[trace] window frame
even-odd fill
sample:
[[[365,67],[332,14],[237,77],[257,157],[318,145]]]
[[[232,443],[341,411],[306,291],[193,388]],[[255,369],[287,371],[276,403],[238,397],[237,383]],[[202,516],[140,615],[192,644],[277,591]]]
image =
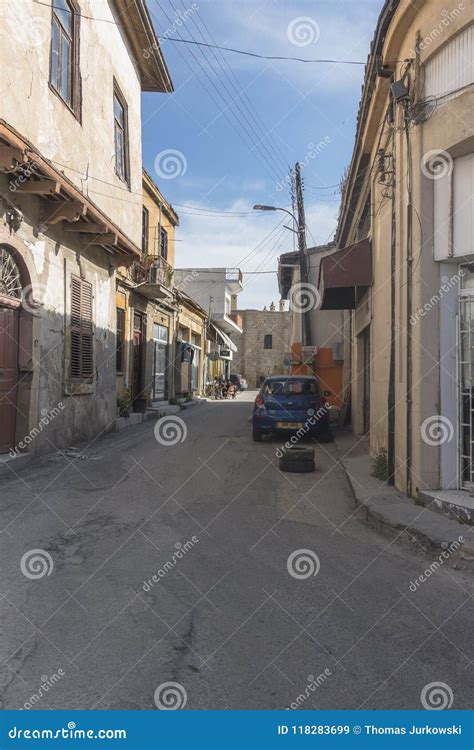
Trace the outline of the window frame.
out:
[[[145,256],[149,254],[149,241],[150,219],[150,213],[148,208],[143,205],[142,208],[142,252]]]
[[[79,121],[81,121],[81,85],[79,55],[80,47],[80,7],[75,0],[66,0],[66,4],[70,6],[72,17],[72,38],[64,27],[58,15],[55,11],[54,3],[52,3],[51,18],[51,37],[49,61],[49,72],[48,85],[50,89]],[[53,82],[53,47],[54,31],[55,23],[59,29],[58,56],[58,83],[61,79],[61,40],[64,34],[69,41],[71,48],[70,61],[70,101],[64,98],[60,86],[56,87]]]
[[[121,375],[124,371],[125,357],[125,345],[126,323],[126,314],[125,309],[116,306],[116,373]],[[119,318],[121,320],[122,328],[120,325]]]
[[[127,102],[115,78],[113,79],[113,93],[112,104],[114,144],[114,169],[115,173],[120,180],[126,184],[130,190],[130,161],[129,156],[130,152],[129,139],[128,107]],[[122,108],[124,121],[121,130],[123,134],[123,163],[124,173],[122,176],[117,167],[117,144],[116,140],[117,126],[120,126],[115,115],[115,98]]]
[[[95,361],[94,328],[94,291],[92,283],[87,281],[71,273],[70,288],[70,302],[71,306],[70,315],[70,357],[69,374],[70,382],[75,384],[92,383],[94,379]],[[79,336],[79,341],[78,354],[80,362],[80,374],[78,375],[73,373],[73,346],[74,336]],[[79,285],[80,300],[79,307],[79,323],[74,323],[74,306],[73,293],[75,284]],[[90,353],[91,365],[90,372],[84,373],[84,363],[83,359],[84,351],[83,341],[90,341]],[[90,319],[84,318],[83,301],[84,290],[87,288],[90,295]]]
[[[272,350],[273,348],[273,336],[270,332],[270,334],[264,334],[264,338],[263,345],[264,350]]]
[[[159,253],[160,257],[167,261],[168,261],[168,242],[169,240],[168,233],[165,227],[160,226],[159,249]],[[164,252],[162,251],[164,247]],[[164,243],[163,241],[164,238]]]

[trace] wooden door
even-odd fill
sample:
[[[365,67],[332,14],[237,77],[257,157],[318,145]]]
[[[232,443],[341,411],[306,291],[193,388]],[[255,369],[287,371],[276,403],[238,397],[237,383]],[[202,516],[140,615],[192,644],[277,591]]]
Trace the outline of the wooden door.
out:
[[[132,398],[135,399],[141,397],[143,388],[144,354],[144,315],[135,312],[133,319],[132,355]]]
[[[6,452],[14,447],[15,439],[16,407],[16,402],[18,375],[18,313],[16,309],[0,308],[0,452]]]

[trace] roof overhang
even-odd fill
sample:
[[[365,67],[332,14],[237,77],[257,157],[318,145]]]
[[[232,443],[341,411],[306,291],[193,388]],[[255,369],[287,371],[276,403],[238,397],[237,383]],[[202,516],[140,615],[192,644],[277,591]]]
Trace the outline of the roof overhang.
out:
[[[155,32],[152,21],[147,8],[145,0],[114,0],[119,24],[123,28],[129,42],[134,60],[139,72],[142,90],[148,92],[155,92],[170,93],[174,90],[170,75],[163,56],[158,38]]]
[[[323,258],[320,265],[319,280],[319,290],[321,297],[321,310],[346,310],[355,309],[357,304],[358,290],[363,291],[372,284],[372,271],[371,248],[370,240],[366,238]]]
[[[80,235],[85,247],[100,246],[112,255],[123,254],[136,258],[141,256],[141,251],[104,213],[61,172],[56,169],[49,160],[42,156],[36,148],[9,125],[0,118],[0,172],[15,174],[19,170],[23,177],[28,175],[10,196],[35,195],[42,199],[39,224],[45,229],[49,226],[65,222],[65,230]],[[27,170],[20,170],[25,165],[29,166]]]

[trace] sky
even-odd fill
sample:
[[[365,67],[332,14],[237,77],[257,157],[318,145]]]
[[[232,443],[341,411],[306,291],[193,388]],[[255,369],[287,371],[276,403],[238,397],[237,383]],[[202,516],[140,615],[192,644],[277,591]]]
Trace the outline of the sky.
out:
[[[288,184],[289,169],[298,161],[302,162],[308,246],[325,243],[333,237],[337,220],[340,180],[351,159],[364,66],[267,60],[174,41],[170,37],[220,45],[265,55],[365,62],[383,0],[173,0],[147,0],[149,8],[174,85],[173,94],[143,94],[143,158],[145,166],[180,216],[175,252],[175,267],[240,267],[244,274],[244,288],[239,297],[239,308],[261,308],[279,300],[276,270],[278,255],[294,248],[295,234],[283,227],[291,224],[291,218],[280,212],[260,212],[251,210],[255,202],[291,208]]]

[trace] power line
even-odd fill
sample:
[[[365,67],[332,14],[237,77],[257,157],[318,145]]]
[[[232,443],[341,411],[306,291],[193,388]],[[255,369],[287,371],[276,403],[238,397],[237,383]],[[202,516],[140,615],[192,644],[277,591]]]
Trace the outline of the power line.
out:
[[[231,107],[227,106],[227,102],[225,97],[217,86],[215,82],[204,67],[200,63],[200,61],[193,49],[189,50],[200,71],[204,74],[217,94],[224,103],[224,109],[222,109],[222,104],[216,101],[215,97],[203,82],[197,72],[189,63],[185,57],[181,55],[193,74],[197,75],[200,82],[204,89],[209,95],[219,111],[223,113],[230,124],[244,144],[247,149],[249,147],[239,128],[243,129],[247,139],[249,136],[247,132],[243,127],[239,117]],[[274,168],[267,164],[266,160],[262,160],[261,154],[257,151],[255,155],[266,173],[273,182],[276,177],[268,171],[268,168]],[[154,2],[170,23],[171,19],[158,0]],[[229,113],[236,119],[238,125],[230,118]],[[208,61],[201,48],[201,53],[207,63]],[[158,21],[152,13],[152,16],[158,24]],[[252,135],[250,135],[250,141],[252,142]],[[276,172],[279,178],[279,172]]]
[[[224,80],[220,80],[219,71],[215,69],[211,59],[207,57],[202,47],[207,45],[199,45],[199,51],[203,59],[215,75],[221,89],[209,74],[204,65],[200,65],[199,59],[192,49],[190,51],[195,61],[217,93],[224,105],[224,110],[221,105],[217,105],[222,114],[224,114],[247,148],[252,151],[254,144],[255,133],[245,121],[245,115],[237,101],[236,106],[240,113],[244,118],[243,122],[232,106],[232,94],[229,90]],[[281,177],[281,167],[276,163],[273,154],[263,155],[258,149],[254,155],[259,158],[261,165],[272,181]],[[171,23],[170,18],[158,0],[154,1]],[[240,131],[241,129],[250,142],[250,148],[244,139]],[[238,128],[228,115],[228,111],[235,118]],[[222,91],[222,87],[230,98],[230,104]],[[177,12],[172,3],[170,4],[175,13]],[[195,38],[190,31],[193,41]]]
[[[168,41],[206,47],[265,60],[288,61],[292,61],[306,63],[311,63],[361,65],[365,65],[366,61],[339,60],[337,59],[307,59],[296,57],[287,56],[267,55],[209,43],[199,42],[193,39],[192,40],[167,36],[160,37],[158,34],[157,39],[162,42]],[[33,0],[36,4],[74,14],[81,18],[89,20],[111,24],[127,29],[132,29],[143,36],[147,36],[143,30],[137,27],[107,19],[90,16],[78,11],[74,11],[39,0]],[[402,61],[391,61],[394,62],[404,62]]]
[[[248,102],[248,108],[251,113],[254,112],[255,116],[254,120],[259,121],[265,132],[265,137],[269,137],[270,133],[263,119],[245,91],[246,90],[242,88],[241,95],[242,100]],[[274,146],[274,150],[278,152],[281,159],[287,166],[289,169],[289,164],[287,164],[287,159],[276,140],[273,136],[271,136]],[[239,80],[231,67],[227,62],[221,50],[219,48],[219,54],[224,64],[230,72],[237,85],[239,85]],[[216,45],[216,41],[205,21],[203,17],[197,16],[200,22],[206,30],[213,44]],[[181,3],[185,9],[184,0],[181,0]],[[204,34],[201,34],[204,40],[205,40]]]

